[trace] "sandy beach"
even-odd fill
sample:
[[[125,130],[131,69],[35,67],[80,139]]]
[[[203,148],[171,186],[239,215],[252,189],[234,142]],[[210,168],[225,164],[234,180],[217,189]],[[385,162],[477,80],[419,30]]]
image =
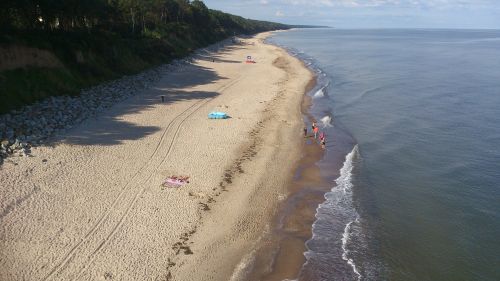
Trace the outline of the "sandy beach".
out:
[[[215,51],[199,51],[192,63],[177,68],[166,74],[152,87],[72,129],[46,146],[34,148],[31,157],[11,157],[0,168],[0,280],[244,280],[256,246],[269,229],[279,203],[286,198],[294,169],[302,155],[303,142],[301,105],[306,87],[313,77],[300,61],[276,46],[264,44],[263,39],[269,34],[263,33],[235,44],[229,44]],[[179,188],[168,188],[161,185],[165,178],[172,176],[189,176],[189,183]],[[211,111],[225,111],[231,118],[218,120],[206,118]],[[246,55],[251,55],[255,63],[245,63]]]

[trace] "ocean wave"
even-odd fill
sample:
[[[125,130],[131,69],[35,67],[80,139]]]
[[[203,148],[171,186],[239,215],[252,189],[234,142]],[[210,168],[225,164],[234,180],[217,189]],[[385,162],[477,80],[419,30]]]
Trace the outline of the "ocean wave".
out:
[[[324,96],[327,95],[327,91],[326,90],[328,87],[330,83],[329,80],[327,83],[318,90],[316,91],[312,97],[313,97],[313,99],[326,97]],[[318,71],[320,71],[319,69]]]
[[[351,197],[352,195],[352,189],[353,185],[352,180],[352,171],[354,166],[353,163],[355,157],[358,153],[358,144],[353,149],[347,156],[343,166],[340,171],[340,176],[335,180],[337,187],[341,189],[343,193]],[[359,216],[356,214],[356,218],[346,224],[342,237],[342,259],[346,261],[352,268],[353,272],[357,275],[357,279],[360,280],[362,276],[359,272],[353,259],[349,257],[349,251],[347,247],[351,237],[351,225],[355,222],[359,221]]]
[[[320,98],[324,97],[325,93],[324,92],[324,88],[320,88],[313,96],[313,98]]]
[[[342,259],[345,261],[352,267],[353,271],[357,276],[357,280],[361,280],[362,275],[358,271],[353,259],[348,257],[349,251],[347,248],[347,246],[351,239],[351,225],[354,223],[359,221],[359,218],[356,218],[356,220],[349,222],[344,229],[344,232],[342,238],[342,251],[343,249]]]
[[[352,201],[353,177],[353,170],[355,166],[355,162],[359,154],[357,145],[355,145],[351,152],[346,155],[343,165],[340,170],[340,174],[331,190],[325,194],[325,201],[319,205],[316,211],[316,220],[313,224],[312,238],[306,242],[307,251],[304,254],[306,261],[301,270],[300,276],[307,276],[306,279],[316,280],[314,276],[327,276],[332,280],[362,280],[363,277],[353,255],[352,249],[357,247],[356,243],[358,232],[356,228],[359,224],[359,216],[355,209]],[[337,264],[336,268],[329,269],[328,264]],[[345,266],[340,264],[345,261]]]
[[[333,126],[332,123],[332,117],[327,115],[327,116],[322,117],[320,120],[323,125],[323,128],[331,127]]]
[[[254,248],[251,252],[244,256],[240,262],[237,265],[233,271],[233,272],[230,278],[230,281],[238,281],[245,280],[250,272],[252,271],[254,266],[256,254],[256,250]]]

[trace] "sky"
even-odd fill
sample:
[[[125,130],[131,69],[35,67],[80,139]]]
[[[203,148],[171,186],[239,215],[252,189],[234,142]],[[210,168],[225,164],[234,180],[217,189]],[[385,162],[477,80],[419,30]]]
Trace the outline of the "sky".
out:
[[[203,0],[209,8],[220,10],[248,18],[278,22],[289,24],[300,24],[323,25],[339,28],[443,28],[500,29],[500,0]]]

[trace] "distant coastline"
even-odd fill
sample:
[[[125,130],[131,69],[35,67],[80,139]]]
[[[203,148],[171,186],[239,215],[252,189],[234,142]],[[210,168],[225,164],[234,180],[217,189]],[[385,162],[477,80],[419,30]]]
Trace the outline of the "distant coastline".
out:
[[[288,27],[293,28],[335,28],[330,26],[313,25],[288,25]]]

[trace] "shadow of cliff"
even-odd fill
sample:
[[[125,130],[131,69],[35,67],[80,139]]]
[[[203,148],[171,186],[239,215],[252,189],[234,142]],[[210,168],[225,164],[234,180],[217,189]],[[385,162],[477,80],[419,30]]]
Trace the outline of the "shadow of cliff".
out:
[[[144,125],[145,121],[141,121],[141,125],[124,120],[124,116],[133,114],[146,113],[151,110],[158,110],[157,107],[183,101],[196,100],[200,100],[217,97],[220,93],[201,91],[190,91],[181,89],[200,85],[209,84],[222,79],[227,79],[216,74],[213,70],[204,67],[188,64],[168,73],[157,83],[152,88],[145,90],[141,93],[115,105],[96,117],[89,119],[83,123],[74,127],[59,138],[61,142],[74,145],[105,145],[107,146],[119,144],[125,141],[131,141],[140,139],[159,131],[161,127]],[[133,119],[139,119],[142,117],[137,117]]]
[[[176,91],[176,92],[165,93],[165,98],[163,103],[156,95],[141,99],[136,99],[132,102],[117,106],[109,111],[109,112],[98,117],[94,120],[81,125],[67,132],[63,141],[65,143],[75,145],[103,145],[107,146],[120,144],[125,141],[129,141],[138,140],[161,130],[163,128],[156,126],[146,126],[122,120],[122,115],[140,113],[152,109],[153,106],[161,106],[180,101],[197,100],[202,100],[216,97],[219,93],[199,91],[185,92]]]
[[[145,90],[137,90],[141,92],[123,101],[118,102],[111,107],[105,109],[94,117],[90,117],[80,124],[72,124],[73,128],[68,130],[64,133],[49,137],[41,146],[54,147],[62,143],[73,145],[101,145],[108,146],[117,145],[127,141],[138,140],[159,131],[163,128],[141,122],[130,121],[130,117],[125,121],[125,115],[145,113],[156,108],[161,104],[166,105],[181,101],[200,100],[215,97],[220,94],[215,92],[193,91],[185,90],[191,87],[213,83],[227,78],[219,75],[209,67],[200,66],[188,62],[169,68],[152,88]],[[202,50],[193,55],[193,59],[210,60],[221,63],[243,63],[245,58],[240,61],[224,59],[224,55],[233,51],[244,48],[244,44],[233,44],[225,42]],[[138,120],[141,116],[131,119]],[[163,103],[160,96],[164,96]]]
[[[193,57],[198,60],[211,61],[217,63],[244,63],[246,58],[247,57],[242,57],[241,60],[230,60],[221,58],[227,54],[233,52],[237,50],[245,49],[244,44],[229,44],[231,45],[220,46],[216,51],[210,50],[202,50],[197,52]]]

